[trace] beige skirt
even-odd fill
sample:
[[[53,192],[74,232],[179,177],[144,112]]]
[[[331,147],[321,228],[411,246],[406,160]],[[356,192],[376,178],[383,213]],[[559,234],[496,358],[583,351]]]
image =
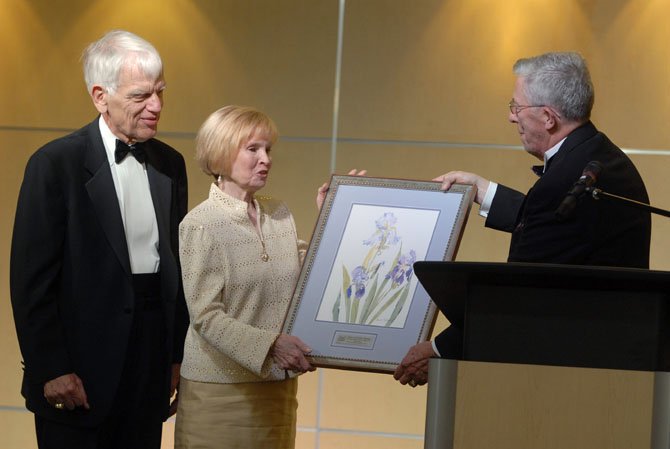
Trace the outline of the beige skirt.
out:
[[[297,399],[297,379],[267,382],[228,384],[205,383],[187,380],[182,377],[180,381],[178,409],[176,417],[175,434],[175,449],[225,449],[242,448],[293,449],[295,445]]]

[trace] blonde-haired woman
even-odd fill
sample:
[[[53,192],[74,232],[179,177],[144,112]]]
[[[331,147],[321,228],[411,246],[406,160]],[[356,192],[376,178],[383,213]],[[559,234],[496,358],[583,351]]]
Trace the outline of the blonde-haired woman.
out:
[[[207,199],[188,213],[180,226],[180,259],[190,322],[185,344],[175,435],[175,448],[294,448],[297,401],[297,374],[315,370],[305,356],[311,351],[298,337],[281,334],[281,326],[299,274],[302,248],[299,243],[292,215],[284,203],[255,195],[266,184],[272,164],[271,149],[277,138],[276,126],[270,118],[261,112],[250,107],[226,106],[210,115],[199,130],[196,140],[196,158],[202,170],[214,179]],[[326,189],[322,185],[317,195],[317,205],[322,201]]]

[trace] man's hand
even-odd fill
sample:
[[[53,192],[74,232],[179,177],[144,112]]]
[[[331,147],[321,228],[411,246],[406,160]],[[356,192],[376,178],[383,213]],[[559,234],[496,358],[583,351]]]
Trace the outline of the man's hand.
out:
[[[87,396],[81,379],[75,373],[71,373],[56,378],[46,382],[43,389],[45,398],[49,404],[59,409],[64,408],[68,410],[73,410],[77,407],[82,407],[88,410],[90,407],[87,400]]]
[[[169,412],[168,416],[172,416],[177,413],[178,401],[178,389],[180,378],[180,371],[181,363],[173,363],[171,369],[170,397],[173,398],[169,408]]]
[[[473,173],[458,171],[452,171],[435,178],[432,180],[442,183],[441,189],[445,191],[449,189],[451,185],[456,183],[461,184],[466,184],[475,186],[477,190],[475,200],[476,204],[481,204],[489,187],[490,181],[480,176]]]
[[[429,359],[437,356],[433,350],[432,345],[430,341],[426,341],[418,344],[411,347],[406,355],[396,369],[394,373],[394,378],[404,385],[408,384],[413,387],[427,383],[428,379],[428,373]]]

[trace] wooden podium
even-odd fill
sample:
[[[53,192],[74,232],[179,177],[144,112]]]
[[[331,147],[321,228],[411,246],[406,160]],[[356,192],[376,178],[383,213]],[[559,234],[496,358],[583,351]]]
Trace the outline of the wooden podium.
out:
[[[452,324],[447,331],[457,345],[447,359],[434,359],[430,361],[425,437],[425,448],[453,448],[458,361],[494,362],[643,371],[654,372],[651,449],[670,449],[670,273],[645,270],[538,264],[446,262],[417,262],[414,266],[417,276],[432,299]]]

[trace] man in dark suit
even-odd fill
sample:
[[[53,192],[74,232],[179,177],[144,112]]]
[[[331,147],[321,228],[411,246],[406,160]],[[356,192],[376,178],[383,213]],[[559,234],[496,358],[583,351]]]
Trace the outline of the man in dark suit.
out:
[[[178,266],[178,226],[187,211],[187,183],[184,159],[176,150],[155,139],[165,86],[161,57],[150,43],[127,31],[112,31],[90,45],[83,54],[84,70],[88,91],[100,116],[76,132],[48,143],[33,154],[28,163],[19,196],[11,250],[10,287],[15,322],[24,365],[22,392],[28,409],[34,413],[39,448],[160,448],[162,423],[170,411],[170,398],[176,388],[188,320]]]
[[[512,233],[508,261],[648,268],[651,231],[651,218],[648,212],[607,200],[595,201],[583,194],[561,215],[556,213],[574,184],[584,172],[596,178],[597,186],[607,192],[648,204],[648,197],[643,181],[630,159],[602,133],[597,130],[589,119],[595,95],[586,63],[577,53],[549,53],[515,62],[514,71],[517,77],[508,120],[517,126],[524,149],[545,163],[532,168],[540,177],[526,195],[475,174],[457,171],[436,178],[445,190],[455,183],[473,184],[477,187],[476,201],[480,205],[480,215],[487,217],[485,226]],[[422,342],[412,347],[395,372],[395,379],[413,386],[427,382],[428,359],[439,355],[458,358],[460,332],[450,327],[435,338],[435,342]],[[599,161],[601,169],[590,170],[585,170],[591,161]]]

